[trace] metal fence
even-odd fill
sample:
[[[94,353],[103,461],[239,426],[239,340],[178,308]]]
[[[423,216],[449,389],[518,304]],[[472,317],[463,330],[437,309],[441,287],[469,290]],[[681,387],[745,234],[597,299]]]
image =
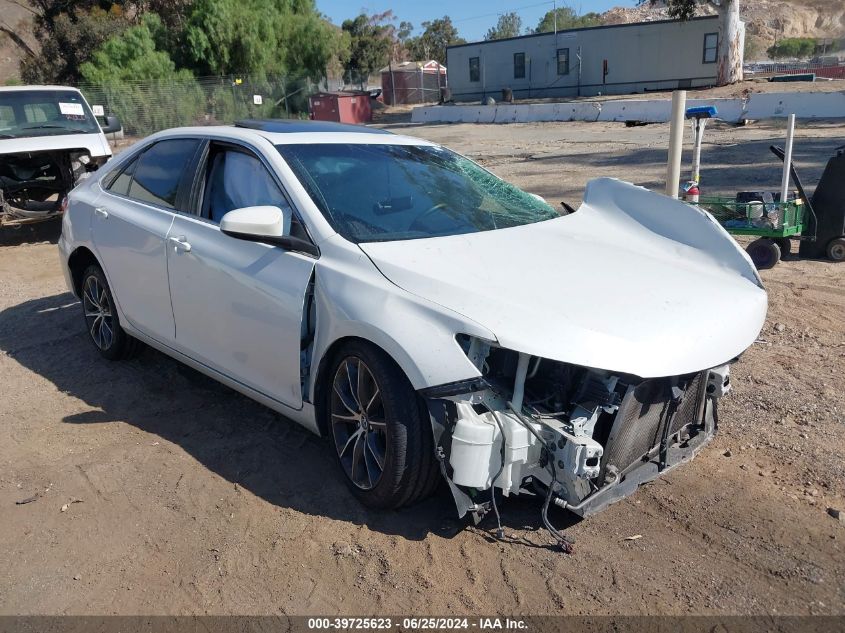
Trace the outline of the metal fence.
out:
[[[837,59],[822,62],[783,62],[761,63],[752,63],[744,65],[744,74],[748,77],[768,77],[778,75],[790,75],[814,73],[817,77],[835,79],[845,79],[845,64]]]
[[[233,76],[193,78],[174,80],[119,81],[103,84],[79,84],[78,87],[98,114],[100,105],[104,114],[117,116],[120,120],[125,134],[131,136],[145,136],[163,129],[180,126],[230,124],[239,119],[250,118],[308,118],[308,95],[321,90],[336,90],[342,87],[342,80],[333,77],[317,83],[303,77],[280,76],[272,77]]]

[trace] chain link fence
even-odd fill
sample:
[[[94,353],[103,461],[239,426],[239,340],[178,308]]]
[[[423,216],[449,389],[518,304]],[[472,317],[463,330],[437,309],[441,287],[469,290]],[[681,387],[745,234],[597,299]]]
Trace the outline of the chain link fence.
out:
[[[104,114],[118,116],[126,136],[145,136],[164,129],[181,126],[230,124],[239,119],[252,118],[308,118],[308,96],[320,90],[337,90],[342,88],[342,80],[327,79],[318,83],[307,78],[286,76],[254,77],[233,75],[231,76],[195,78],[175,80],[120,81],[102,84],[81,83],[77,87],[81,90],[89,104],[98,112],[101,105]]]
[[[833,57],[833,59],[822,62],[763,62],[744,64],[744,71],[746,78],[759,77],[768,77],[778,75],[793,75],[813,73],[818,77],[828,79],[845,79],[845,62]]]

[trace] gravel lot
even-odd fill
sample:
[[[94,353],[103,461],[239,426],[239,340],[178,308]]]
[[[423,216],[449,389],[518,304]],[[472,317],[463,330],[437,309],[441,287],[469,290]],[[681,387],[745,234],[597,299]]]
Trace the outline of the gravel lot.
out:
[[[693,461],[584,522],[556,510],[551,519],[577,540],[573,557],[551,549],[535,500],[509,500],[502,507],[508,541],[499,543],[489,536],[490,522],[475,528],[456,520],[448,491],[401,512],[367,512],[346,492],[326,444],[272,412],[150,349],[129,363],[102,361],[86,338],[79,305],[65,289],[57,260],[57,224],[0,234],[0,526],[0,612],[36,614],[252,614],[665,613],[845,614],[845,522],[828,515],[827,508],[845,510],[845,265],[791,258],[763,274],[770,296],[770,316],[760,339],[734,368],[734,392],[722,405],[718,438]],[[607,174],[659,189],[665,166],[668,125],[626,128],[620,124],[567,123],[494,126],[388,126],[399,131],[439,141],[474,158],[529,191],[577,206],[588,179]],[[707,194],[778,186],[780,170],[767,145],[782,141],[783,124],[761,123],[740,129],[716,124],[707,129],[702,186]],[[807,183],[814,185],[834,148],[845,143],[842,123],[801,123],[796,141],[797,167]]]

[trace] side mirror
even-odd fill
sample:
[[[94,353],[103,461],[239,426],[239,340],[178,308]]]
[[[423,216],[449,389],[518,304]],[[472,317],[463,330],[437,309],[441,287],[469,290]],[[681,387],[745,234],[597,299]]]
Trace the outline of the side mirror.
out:
[[[289,209],[284,210],[274,206],[255,206],[231,210],[220,219],[220,228],[221,232],[233,238],[278,246],[286,250],[296,251],[306,253],[315,257],[319,257],[320,252],[318,247],[309,241],[295,237],[290,235],[291,221],[291,213]]]
[[[109,115],[105,117],[105,125],[100,126],[103,133],[112,133],[121,131],[122,126],[119,120],[116,116]]]
[[[290,214],[285,214],[280,208],[272,206],[253,206],[232,210],[225,214],[220,221],[220,228],[222,232],[233,237],[244,239],[256,238],[256,242],[261,238],[277,238],[290,234]]]

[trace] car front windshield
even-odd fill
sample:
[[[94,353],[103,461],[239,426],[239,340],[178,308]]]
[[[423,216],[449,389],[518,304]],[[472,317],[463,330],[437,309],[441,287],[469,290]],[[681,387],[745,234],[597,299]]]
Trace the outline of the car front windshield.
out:
[[[352,242],[395,241],[472,233],[524,225],[560,217],[556,210],[540,199],[500,179],[470,160],[441,147],[416,145],[362,144],[317,144],[278,145],[278,149],[314,202],[337,232]]]
[[[0,91],[0,138],[18,138],[67,134],[98,133],[100,129],[94,117],[79,92],[66,90],[39,90]]]

